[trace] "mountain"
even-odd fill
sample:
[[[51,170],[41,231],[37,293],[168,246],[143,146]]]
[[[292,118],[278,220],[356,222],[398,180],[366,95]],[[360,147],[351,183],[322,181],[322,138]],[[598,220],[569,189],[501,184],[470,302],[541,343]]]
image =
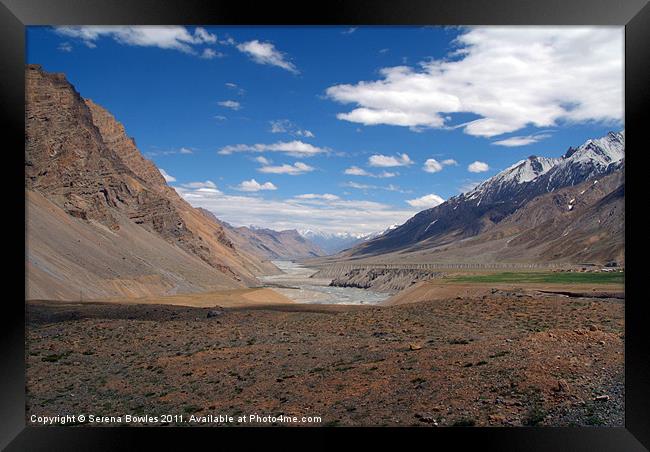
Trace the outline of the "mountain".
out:
[[[332,233],[309,230],[301,230],[300,234],[321,248],[328,254],[333,254],[343,250],[347,249],[364,241],[367,236],[362,234],[342,233]]]
[[[508,219],[512,220],[512,216],[537,197],[615,173],[624,174],[624,132],[616,133],[610,132],[605,137],[589,140],[577,148],[571,148],[558,159],[532,156],[515,164],[477,186],[469,192],[456,196],[433,208],[420,212],[397,228],[340,254],[342,258],[359,258],[382,255],[399,251],[403,255],[410,252],[419,253],[426,250],[449,248],[456,246],[462,241],[491,230]]]
[[[274,260],[293,259],[322,256],[327,253],[317,245],[304,237],[294,230],[277,231],[265,228],[247,227],[236,227],[217,219],[213,213],[203,208],[198,208],[202,213],[222,225],[228,238],[240,249],[244,250],[268,260]]]
[[[461,239],[451,244],[432,246],[426,241],[420,242],[419,246],[382,255],[383,260],[391,262],[482,263],[536,263],[603,264],[612,261],[624,264],[624,208],[625,196],[624,172],[621,168],[601,178],[585,181],[578,185],[565,187],[536,197],[499,223],[490,226],[476,236]]]
[[[304,230],[298,231],[301,235],[320,247],[329,255],[345,250],[366,241],[379,236],[398,226],[399,225],[393,225],[383,231],[380,231],[367,234],[357,234],[345,232],[339,233],[332,233],[320,231],[308,230]]]
[[[359,243],[362,239],[358,236],[348,233],[332,233],[309,230],[299,230],[299,233],[304,237],[321,248],[328,254],[333,254],[348,248]]]
[[[245,237],[250,245],[255,249],[257,253],[267,256],[268,259],[287,259],[316,257],[328,254],[316,244],[300,235],[297,230],[290,230],[276,231],[264,228],[244,227],[234,228],[235,232]]]
[[[27,65],[26,70],[26,88],[25,177],[27,209],[26,229],[27,241],[26,257],[28,298],[76,299],[81,296],[96,298],[118,295],[135,296],[199,291],[243,287],[257,284],[256,276],[277,270],[273,265],[246,251],[237,249],[222,226],[188,204],[169,186],[153,163],[143,157],[132,138],[127,136],[122,125],[107,111],[90,100],[82,97],[62,74],[45,73],[38,65]]]

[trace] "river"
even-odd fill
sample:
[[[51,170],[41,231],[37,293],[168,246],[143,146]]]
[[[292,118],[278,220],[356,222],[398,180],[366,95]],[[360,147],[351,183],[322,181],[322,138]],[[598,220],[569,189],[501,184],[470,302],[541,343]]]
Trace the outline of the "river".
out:
[[[272,262],[285,273],[278,275],[265,276],[260,279],[265,282],[267,287],[271,287],[278,292],[299,303],[332,304],[379,304],[391,295],[363,289],[346,287],[329,287],[330,279],[309,278],[318,271],[313,268],[305,267],[298,263],[278,260]]]

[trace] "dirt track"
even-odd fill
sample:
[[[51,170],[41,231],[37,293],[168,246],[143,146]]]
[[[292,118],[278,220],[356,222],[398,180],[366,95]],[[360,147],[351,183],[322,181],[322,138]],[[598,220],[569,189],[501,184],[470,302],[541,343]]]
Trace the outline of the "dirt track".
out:
[[[623,301],[615,299],[569,298],[557,295],[497,292],[460,298],[448,298],[387,307],[284,305],[226,309],[209,318],[207,309],[174,306],[97,304],[73,305],[30,303],[27,351],[28,419],[30,414],[91,413],[106,415],[171,413],[176,414],[286,414],[322,416],[323,425],[623,425]]]

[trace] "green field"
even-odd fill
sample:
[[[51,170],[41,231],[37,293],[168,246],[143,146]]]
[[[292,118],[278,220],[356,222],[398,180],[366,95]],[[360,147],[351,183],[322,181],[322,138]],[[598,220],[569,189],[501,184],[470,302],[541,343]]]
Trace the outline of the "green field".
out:
[[[566,284],[624,284],[624,272],[590,272],[586,273],[570,272],[501,272],[489,274],[455,276],[447,279],[452,282],[475,283],[533,283]]]

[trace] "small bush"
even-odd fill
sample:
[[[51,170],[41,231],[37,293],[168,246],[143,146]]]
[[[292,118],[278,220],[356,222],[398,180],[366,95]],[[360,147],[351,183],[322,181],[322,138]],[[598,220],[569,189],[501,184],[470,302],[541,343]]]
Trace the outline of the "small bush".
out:
[[[530,410],[524,422],[525,425],[533,426],[538,425],[545,419],[547,414],[545,410],[538,406],[533,406]]]
[[[464,418],[454,422],[452,425],[454,426],[458,426],[467,427],[475,426],[476,424],[475,420],[468,418]]]
[[[41,360],[45,362],[57,362],[62,359],[68,356],[71,352],[67,351],[69,352],[65,352],[58,354],[51,354],[44,357]]]

